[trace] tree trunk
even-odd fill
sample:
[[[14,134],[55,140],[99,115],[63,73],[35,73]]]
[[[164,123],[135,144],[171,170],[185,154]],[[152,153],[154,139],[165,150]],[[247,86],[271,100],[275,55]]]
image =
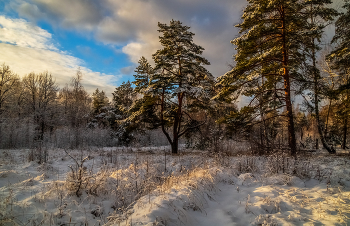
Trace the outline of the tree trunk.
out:
[[[328,135],[328,124],[330,112],[332,100],[330,100],[328,108],[326,122],[324,135],[326,139]]]
[[[319,135],[323,146],[329,153],[334,154],[336,151],[327,144],[321,125],[320,121],[319,112],[319,86],[318,88],[319,80],[319,75],[316,70],[316,55],[315,50],[314,48],[312,54],[313,68],[314,85],[315,105],[315,111],[316,123]],[[313,39],[313,45],[315,41]]]
[[[285,92],[286,96],[287,113],[288,121],[288,140],[289,146],[291,149],[291,154],[292,156],[296,156],[296,143],[295,132],[293,115],[292,108],[292,104],[290,98],[290,89],[289,80],[284,82],[288,84],[288,85],[285,86],[287,87]]]
[[[172,154],[178,154],[178,139],[175,141],[174,139],[171,145],[172,150]]]
[[[300,133],[301,137],[301,142],[303,139],[303,134],[304,136],[303,129],[301,127],[301,135]]]
[[[287,48],[286,43],[287,45],[286,34],[286,27],[284,6],[281,6],[282,28],[281,26],[282,38],[282,48],[283,62],[282,60],[283,66],[283,73],[284,83],[285,97],[287,114],[288,122],[288,138],[289,146],[291,150],[291,155],[295,157],[296,157],[296,143],[295,132],[293,115],[293,111],[291,99],[290,80],[290,78],[288,66],[289,66]]]
[[[348,113],[346,109],[345,112],[344,126],[343,131],[343,139],[342,148],[345,149],[346,149],[347,132],[348,115]],[[350,94],[349,96],[349,90],[347,90],[346,93],[346,100],[345,104],[346,103],[345,107],[349,109],[349,100],[350,102],[349,98]],[[349,84],[349,72],[346,77],[346,83]]]
[[[179,134],[181,125],[182,107],[183,94],[182,93],[178,93],[178,108],[175,117],[174,121],[173,134],[172,149],[172,153],[174,154],[178,154],[178,148]]]
[[[179,134],[175,133],[173,135],[173,140],[171,144],[172,150],[172,154],[178,154],[178,139],[179,141],[178,136],[178,135]]]
[[[347,117],[345,117],[344,123],[343,134],[343,138],[342,149],[346,149],[347,132]]]
[[[336,153],[335,149],[329,146],[325,139],[325,137],[324,137],[322,129],[319,122],[317,122],[317,126],[321,141],[323,146],[329,153],[334,154]]]
[[[162,131],[166,137],[172,148],[172,153],[174,153],[175,149],[177,154],[178,144],[174,145],[174,143],[171,139],[169,135],[165,129],[164,122],[164,112],[165,96],[165,92],[164,88],[162,92],[161,105],[160,117],[161,119],[161,125]],[[177,141],[178,143],[178,140]]]
[[[3,144],[2,137],[2,122],[0,119],[0,148],[4,148],[5,147],[1,144]]]
[[[318,100],[315,94],[315,114],[317,127],[320,138],[323,146],[328,152],[332,154],[336,153],[336,152],[333,148],[328,145],[325,139],[325,137],[322,130],[319,117]]]

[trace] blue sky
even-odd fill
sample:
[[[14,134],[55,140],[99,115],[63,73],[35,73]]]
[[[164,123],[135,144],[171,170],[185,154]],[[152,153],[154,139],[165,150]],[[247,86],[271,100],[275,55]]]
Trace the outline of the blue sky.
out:
[[[216,77],[222,75],[230,69],[234,47],[230,42],[238,35],[238,30],[233,26],[239,22],[247,0],[103,0],[2,0],[0,6],[0,63],[5,62],[13,71],[22,76],[33,71],[38,73],[47,70],[52,73],[60,87],[68,83],[79,67],[83,73],[83,85],[90,94],[97,88],[106,92],[110,96],[114,89],[124,81],[133,79],[133,72],[140,57],[144,56],[151,62],[153,53],[160,48],[157,29],[157,22],[168,23],[171,19],[180,20],[184,24],[191,27],[191,31],[195,33],[194,42],[206,48],[203,54],[212,64],[206,68]]]
[[[195,33],[194,41],[205,48],[204,55],[212,63],[208,68],[214,76],[219,76],[228,71],[235,48],[229,42],[236,36],[237,30],[232,26],[238,22],[246,2],[245,0],[222,0],[218,1],[206,0],[99,0],[6,0],[0,2],[0,46],[3,53],[0,57],[0,62],[8,64],[13,71],[22,76],[33,71],[38,73],[47,70],[53,74],[59,86],[63,86],[69,82],[79,68],[84,72],[83,83],[88,92],[92,93],[94,89],[99,88],[110,94],[119,85],[124,81],[133,80],[133,72],[140,57],[144,56],[151,62],[151,56],[160,46],[158,41],[157,22],[167,23],[172,19],[178,20],[191,27],[191,31]]]

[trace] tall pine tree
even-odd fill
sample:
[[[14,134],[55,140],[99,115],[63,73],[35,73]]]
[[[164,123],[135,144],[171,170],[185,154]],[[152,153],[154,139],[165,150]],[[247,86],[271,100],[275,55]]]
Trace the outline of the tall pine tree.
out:
[[[218,96],[223,96],[238,92],[253,98],[253,100],[260,98],[264,95],[271,94],[264,99],[262,104],[267,105],[272,103],[280,107],[285,107],[288,130],[288,140],[292,155],[296,156],[296,143],[294,123],[293,118],[292,95],[292,86],[294,81],[299,81],[301,76],[300,69],[302,64],[305,60],[305,54],[302,53],[301,48],[308,34],[304,31],[308,30],[308,25],[305,21],[305,15],[301,12],[305,6],[300,0],[249,0],[242,17],[243,23],[236,25],[240,30],[241,36],[230,42],[237,46],[237,53],[234,57],[237,65],[230,71],[218,79],[222,89]],[[253,109],[259,109],[261,101],[260,100],[258,106],[255,105]],[[259,87],[255,83],[260,83]],[[248,111],[245,107],[243,110]]]
[[[317,53],[321,48],[321,40],[324,32],[324,28],[328,25],[328,23],[334,19],[338,14],[336,10],[326,7],[333,2],[329,0],[309,0],[304,2],[304,9],[303,11],[306,16],[308,28],[306,37],[304,43],[304,52],[307,57],[307,61],[305,61],[305,79],[301,87],[301,93],[305,90],[312,91],[308,92],[312,103],[306,98],[304,102],[310,111],[315,113],[315,117],[317,126],[317,130],[324,148],[330,153],[335,153],[335,150],[328,145],[323,132],[323,125],[321,125],[319,110],[320,111],[319,104],[325,96],[326,91],[326,87],[322,80],[320,72],[317,66]]]
[[[147,67],[142,68],[145,73],[139,71],[137,75],[143,75],[136,80],[137,89],[145,91],[144,95],[148,97],[142,102],[144,107],[153,101],[158,108],[159,119],[162,130],[170,144],[172,149],[172,153],[178,153],[179,138],[194,128],[198,128],[201,124],[194,120],[192,113],[204,108],[208,106],[211,96],[212,89],[214,81],[212,76],[202,65],[209,65],[209,61],[201,56],[204,49],[193,42],[194,33],[189,31],[190,27],[182,25],[180,21],[171,20],[169,25],[158,23],[159,31],[162,35],[159,40],[163,48],[157,51],[153,56],[155,64],[154,68],[148,67],[150,69],[147,73]],[[173,128],[170,134],[168,128]],[[147,85],[147,78],[149,80]]]
[[[336,70],[340,76],[343,82],[339,87],[334,93],[336,97],[342,100],[342,104],[340,105],[339,114],[343,120],[343,137],[342,148],[345,149],[346,145],[348,125],[350,112],[350,0],[344,0],[344,4],[343,7],[344,11],[341,15],[336,22],[336,28],[335,35],[333,38],[332,43],[336,45],[335,49],[329,54],[327,58],[332,64],[332,68]]]

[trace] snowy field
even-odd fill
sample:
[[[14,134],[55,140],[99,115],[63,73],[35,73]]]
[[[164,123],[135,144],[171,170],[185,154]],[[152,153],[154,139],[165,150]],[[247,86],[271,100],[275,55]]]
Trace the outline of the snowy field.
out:
[[[112,148],[81,150],[67,150],[68,154],[61,149],[48,150],[48,162],[40,165],[33,161],[27,161],[32,150],[0,150],[0,225],[149,225],[199,225],[204,226],[241,225],[350,225],[350,159],[348,154],[331,156],[325,153],[314,153],[301,156],[296,160],[281,154],[270,156],[260,156],[219,155],[206,152],[183,150],[181,155],[173,156],[165,153],[168,147],[151,148]]]

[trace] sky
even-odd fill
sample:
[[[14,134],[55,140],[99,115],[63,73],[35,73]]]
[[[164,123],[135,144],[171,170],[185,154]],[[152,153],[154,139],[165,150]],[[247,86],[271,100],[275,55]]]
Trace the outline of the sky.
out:
[[[83,85],[90,94],[97,88],[104,90],[109,97],[116,87],[124,81],[133,80],[134,71],[141,56],[145,56],[148,60],[152,62],[152,54],[161,47],[159,41],[158,22],[169,23],[172,19],[179,20],[184,24],[191,27],[190,31],[195,33],[194,42],[205,48],[203,55],[212,63],[207,68],[216,78],[229,70],[235,47],[229,42],[236,37],[239,31],[233,26],[239,22],[247,0],[103,0],[1,0],[0,5],[0,64],[5,63],[18,75],[23,76],[31,72],[39,73],[48,70],[56,79],[57,84],[62,87],[68,84],[79,68],[83,73]]]

